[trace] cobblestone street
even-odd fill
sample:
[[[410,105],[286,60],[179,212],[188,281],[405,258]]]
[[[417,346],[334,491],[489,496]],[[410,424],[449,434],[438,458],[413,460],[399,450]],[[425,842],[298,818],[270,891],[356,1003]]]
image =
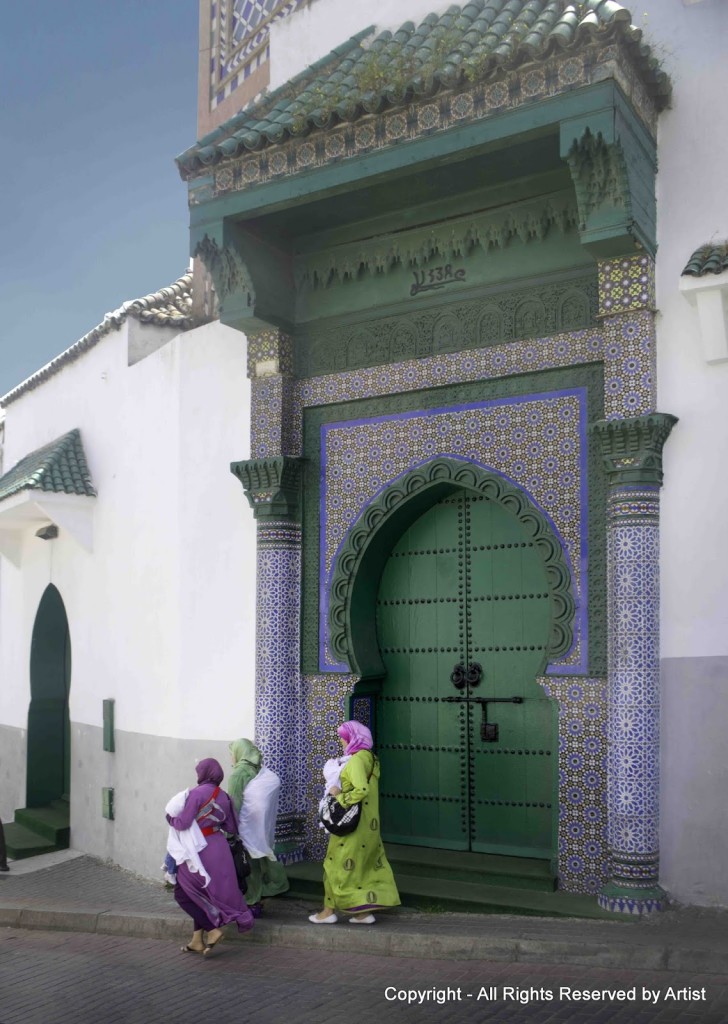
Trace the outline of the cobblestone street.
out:
[[[260,1024],[294,1021],[298,1024],[326,1024],[349,1019],[366,1024],[387,1021],[438,1022],[496,1022],[506,1024],[673,1024],[724,1024],[728,1019],[728,977],[553,965],[396,958],[324,951],[264,947],[239,943],[224,945],[209,959],[181,953],[176,942],[82,934],[5,929],[0,931],[0,1024],[192,1024],[207,1016],[221,1024],[253,1019]],[[603,1000],[585,1002],[558,998],[561,985],[575,990],[636,989],[636,1001]],[[420,993],[427,1001],[409,1005],[391,998],[399,992]],[[688,989],[695,997],[688,1000],[670,998],[670,990]],[[659,993],[657,1005],[642,998],[643,987]],[[536,992],[552,993],[552,998],[535,999]]]

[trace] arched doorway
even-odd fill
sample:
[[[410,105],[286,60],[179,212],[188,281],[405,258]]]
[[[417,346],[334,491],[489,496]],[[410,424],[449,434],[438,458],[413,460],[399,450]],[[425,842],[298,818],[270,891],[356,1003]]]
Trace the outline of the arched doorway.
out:
[[[57,588],[51,584],[46,588],[39,605],[32,633],[30,664],[31,697],[28,718],[27,765],[27,808],[43,807],[60,800],[68,801],[70,797],[70,734],[69,697],[71,674],[71,649],[68,622],[63,601]]]
[[[543,670],[551,624],[551,603],[545,565],[523,525],[501,505],[474,492],[460,489],[433,505],[406,530],[385,562],[377,600],[377,634],[386,674],[376,701],[377,746],[385,782],[381,799],[382,834],[389,842],[476,852],[548,859],[552,857],[555,766],[557,759],[555,708],[535,679]]]
[[[568,561],[552,524],[519,487],[483,467],[443,456],[408,473],[383,492],[354,525],[340,551],[332,583],[330,615],[331,646],[363,680],[357,688],[373,693],[377,746],[382,763],[382,829],[385,840],[398,844],[547,860],[555,859],[558,749],[556,707],[536,681],[550,661],[566,653],[572,644],[575,608]]]

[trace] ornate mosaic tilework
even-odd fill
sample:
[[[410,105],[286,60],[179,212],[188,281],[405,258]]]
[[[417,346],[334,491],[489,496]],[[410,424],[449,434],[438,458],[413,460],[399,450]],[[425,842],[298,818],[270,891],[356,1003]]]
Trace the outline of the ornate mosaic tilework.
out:
[[[612,614],[610,620],[610,711],[609,720],[610,758],[610,843],[615,854],[653,854],[658,848],[659,777],[657,771],[659,752],[659,534],[657,523],[635,525],[629,517],[623,526],[613,520],[610,525],[610,591]]]
[[[610,490],[608,553],[609,648],[608,781],[608,838],[612,859],[612,886],[599,896],[600,905],[612,911],[639,915],[660,910],[665,900],[657,885],[659,874],[659,702],[659,489],[655,486],[616,486]]]
[[[607,418],[619,418],[653,411],[655,404],[654,347],[654,319],[651,313],[645,311],[628,316],[611,318],[604,323],[602,331],[582,331],[452,353],[445,353],[383,366],[326,375],[295,383],[293,393],[290,455],[301,455],[302,408],[370,397],[428,389],[455,383],[499,378],[546,369],[603,361],[605,376],[605,414]]]
[[[305,779],[303,749],[300,743],[292,759],[290,738],[299,734],[297,718],[302,701],[299,667],[301,554],[300,545],[292,545],[289,537],[284,547],[278,549],[266,543],[258,545],[257,558],[256,613],[256,740],[264,754],[267,764],[282,778],[280,814],[295,812],[296,794],[303,790]],[[286,527],[290,524],[267,522],[265,528]]]
[[[293,369],[293,342],[290,336],[276,330],[270,330],[249,336],[247,342],[247,357],[248,375],[251,379],[251,454],[254,459],[291,453],[291,447],[296,445],[291,434],[293,419],[291,409],[294,398],[293,383],[290,376]]]
[[[654,263],[650,256],[643,254],[636,256],[630,256],[610,261],[600,261],[598,265],[599,293],[599,314],[603,316],[612,316],[618,313],[625,313],[643,309],[653,310],[655,306],[655,286]]]
[[[273,372],[289,376],[293,371],[293,341],[290,336],[277,330],[271,330],[247,335],[247,371],[249,377],[255,378],[259,370],[259,364],[273,362],[277,364]]]
[[[585,651],[584,635],[586,603],[582,562],[586,555],[586,480],[585,457],[586,421],[584,390],[497,400],[457,407],[391,415],[370,420],[328,424],[322,428],[322,467],[326,467],[322,489],[321,564],[322,568],[321,669],[341,668],[328,650],[326,637],[330,579],[336,553],[348,531],[372,499],[405,472],[440,455],[471,461],[506,476],[524,489],[554,525],[570,561],[577,606],[578,635],[576,645],[561,664],[578,666]]]
[[[309,0],[219,0],[211,5],[211,56],[210,63],[210,108],[215,109],[220,102],[231,94],[256,68],[270,60],[269,37],[271,22],[285,17],[306,4]]]
[[[294,449],[300,450],[300,441],[294,432],[296,423],[300,421],[300,410],[293,411],[294,395],[294,382],[289,378],[279,374],[266,377],[253,379],[251,383],[251,456],[254,460],[280,455],[291,455]]]
[[[597,893],[610,876],[610,860],[607,842],[607,735],[607,688],[605,680],[575,676],[556,678],[550,676],[539,679],[544,691],[559,702],[559,790],[558,867],[560,887],[566,891]]]
[[[550,57],[537,68],[514,69],[495,79],[466,88],[439,94],[435,102],[410,105],[360,119],[355,123],[327,130],[325,134],[304,137],[222,164],[215,172],[215,187],[210,195],[204,190],[189,195],[191,204],[234,190],[247,189],[271,180],[409,141],[463,124],[471,123],[608,78],[617,77],[630,96],[636,111],[654,135],[656,116],[654,105],[640,86],[627,55],[617,42],[603,47],[589,46],[565,58]]]
[[[305,702],[302,706],[306,708],[305,719],[304,740],[306,752],[306,768],[301,791],[305,813],[304,831],[306,856],[314,860],[323,860],[328,840],[328,833],[318,827],[317,812],[319,803],[324,793],[323,765],[327,759],[341,755],[341,747],[336,731],[339,725],[348,719],[349,698],[358,680],[358,676],[338,673],[309,675],[303,677]]]

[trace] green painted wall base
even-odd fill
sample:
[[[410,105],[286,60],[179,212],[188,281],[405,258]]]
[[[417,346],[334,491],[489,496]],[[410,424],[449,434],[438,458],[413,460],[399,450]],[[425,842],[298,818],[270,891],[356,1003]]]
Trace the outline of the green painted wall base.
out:
[[[16,860],[69,848],[70,842],[70,809],[67,801],[57,800],[44,807],[18,809],[15,813],[15,821],[4,826],[8,858]]]

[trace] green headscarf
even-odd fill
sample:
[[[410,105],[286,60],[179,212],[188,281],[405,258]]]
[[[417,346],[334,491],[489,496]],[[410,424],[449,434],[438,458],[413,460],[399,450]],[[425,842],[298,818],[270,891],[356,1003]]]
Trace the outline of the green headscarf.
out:
[[[236,817],[239,813],[246,785],[258,774],[262,761],[262,754],[258,747],[249,739],[241,738],[231,743],[229,747],[233,761],[233,770],[228,777],[227,790],[232,801]]]

